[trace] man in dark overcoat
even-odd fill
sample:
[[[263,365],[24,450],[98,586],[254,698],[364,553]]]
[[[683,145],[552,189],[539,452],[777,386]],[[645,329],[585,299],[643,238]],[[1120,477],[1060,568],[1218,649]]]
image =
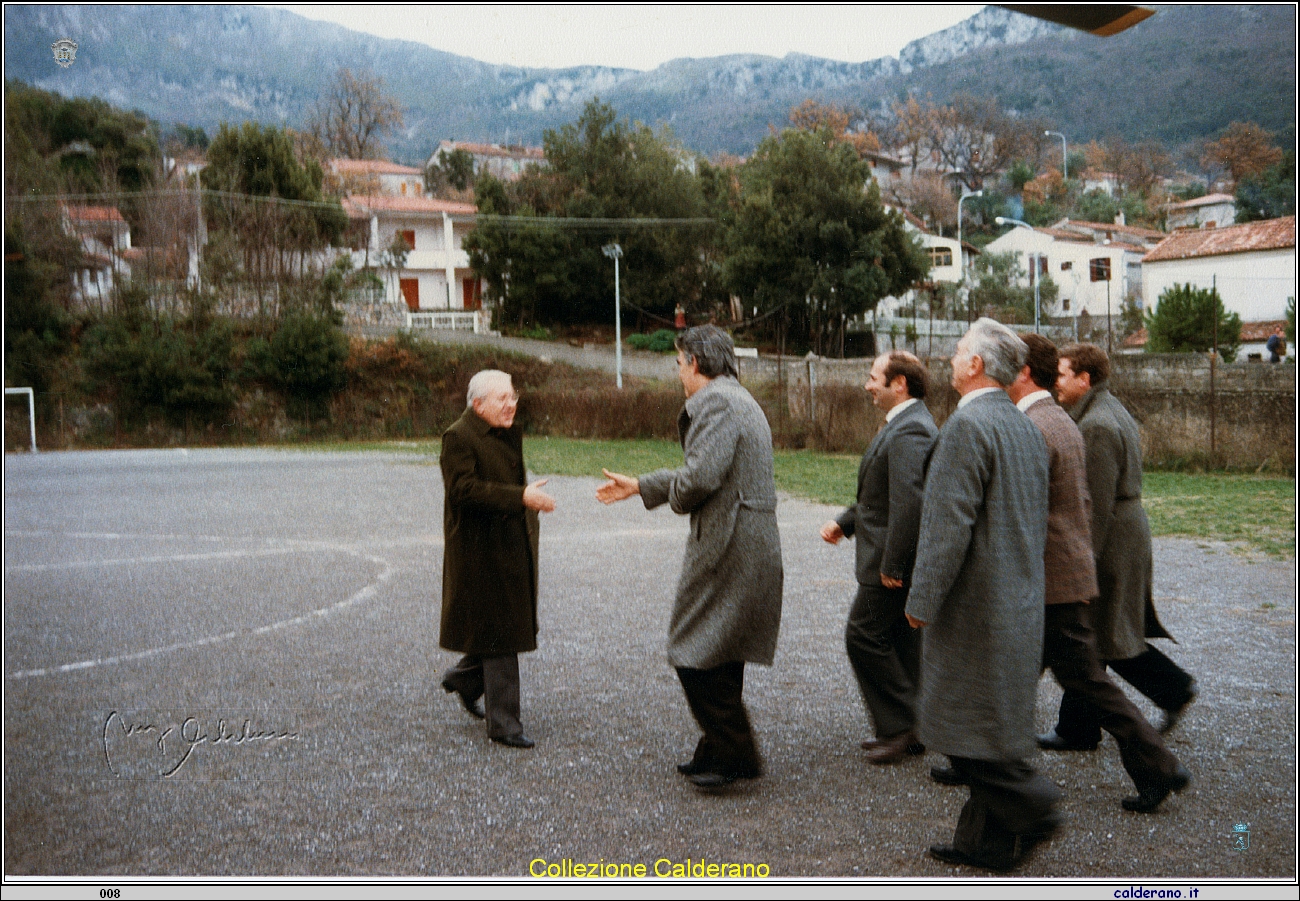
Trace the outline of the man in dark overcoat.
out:
[[[1140,711],[1109,678],[1098,657],[1090,616],[1091,603],[1099,594],[1090,535],[1090,497],[1087,487],[1084,442],[1076,424],[1051,396],[1059,365],[1057,349],[1048,339],[1032,333],[1023,337],[1030,350],[1026,364],[1007,394],[1042,432],[1049,450],[1050,470],[1048,533],[1045,553],[1046,603],[1043,665],[1050,670],[1064,690],[1084,698],[1099,712],[1100,725],[1116,739],[1124,766],[1140,793],[1121,802],[1127,810],[1152,812],[1170,792],[1183,789],[1191,779]],[[1039,746],[1051,750],[1059,739],[1052,733],[1038,737]]]
[[[639,494],[648,510],[667,503],[675,513],[689,514],[691,527],[670,622],[668,661],[675,667],[692,712],[703,733],[691,762],[677,769],[698,787],[712,789],[761,775],[762,763],[742,697],[745,662],[772,665],[779,630],[784,572],[777,523],[771,435],[763,410],[740,383],[732,338],[713,325],[688,329],[677,338],[679,374],[687,399],[678,423],[684,454],[683,467],[633,477],[604,471],[609,480],[597,490],[597,498],[607,505]]]
[[[940,432],[928,467],[915,569],[906,608],[909,623],[923,629],[922,674],[918,708],[920,740],[950,757],[954,771],[971,789],[950,845],[932,845],[930,855],[945,862],[1001,870],[1012,869],[1056,827],[1059,790],[1024,761],[1035,749],[1034,712],[1041,661],[1044,623],[1044,552],[1047,530],[1049,479],[1048,452],[1041,433],[1002,390],[1014,380],[1028,352],[1024,342],[1002,324],[981,317],[962,338],[952,359],[954,386],[962,398]]]
[[[861,743],[871,763],[888,764],[925,751],[916,736],[915,698],[920,666],[920,635],[908,625],[903,612],[915,558],[926,463],[938,432],[926,406],[927,378],[923,364],[912,354],[896,350],[875,359],[866,388],[887,419],[860,460],[856,503],[821,527],[821,538],[834,545],[845,537],[855,538],[855,570],[858,586],[846,626],[846,650],[874,727],[877,739]]]
[[[1109,361],[1105,351],[1092,344],[1077,344],[1061,349],[1057,383],[1058,398],[1080,429],[1084,443],[1088,486],[1092,504],[1090,529],[1100,595],[1092,610],[1099,658],[1165,712],[1161,733],[1170,732],[1197,694],[1194,679],[1145,639],[1170,637],[1157,618],[1152,596],[1153,562],[1149,524],[1141,502],[1142,474],[1140,432],[1132,416],[1108,389]],[[1100,740],[1099,710],[1076,693],[1067,691],[1062,700],[1052,750],[1091,750]]]
[[[487,735],[493,741],[513,747],[532,747],[534,743],[524,733],[520,718],[518,654],[536,649],[537,615],[538,513],[554,510],[554,500],[542,490],[547,480],[526,484],[521,432],[513,423],[518,401],[508,373],[486,369],[470,379],[467,410],[443,435],[440,462],[445,490],[443,587],[440,646],[465,655],[443,675],[442,688],[458,694],[467,712],[486,719]]]

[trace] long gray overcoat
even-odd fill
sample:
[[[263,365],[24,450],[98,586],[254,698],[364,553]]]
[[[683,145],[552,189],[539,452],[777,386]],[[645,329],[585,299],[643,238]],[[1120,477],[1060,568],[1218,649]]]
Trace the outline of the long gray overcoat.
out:
[[[1034,709],[1040,671],[1044,623],[1044,552],[1047,529],[1049,480],[1048,452],[1040,430],[1000,390],[976,397],[953,413],[940,431],[927,474],[916,562],[906,612],[925,623],[918,711],[920,740],[932,749],[952,756],[986,760],[1022,760],[1035,750]]]
[[[647,510],[668,502],[674,512],[690,515],[690,530],[670,623],[668,658],[672,666],[705,669],[736,661],[772,665],[780,623],[783,582],[783,569],[777,521],[770,427],[759,405],[733,377],[715,377],[687,400],[678,422],[685,463],[680,469],[654,471],[639,478],[641,496]]]
[[[1096,558],[1099,599],[1091,608],[1099,659],[1118,660],[1133,658],[1146,650],[1146,637],[1170,637],[1157,618],[1152,599],[1153,561],[1149,524],[1141,502],[1142,474],[1140,432],[1134,419],[1103,383],[1094,386],[1068,410],[1083,435],[1088,487],[1092,503],[1091,530],[1093,552]]]
[[[538,514],[523,507],[523,493],[526,486],[521,433],[517,425],[507,429],[493,428],[470,408],[443,435],[440,462],[445,490],[443,590],[440,637],[441,647],[466,654],[497,656],[536,650],[537,624]]]

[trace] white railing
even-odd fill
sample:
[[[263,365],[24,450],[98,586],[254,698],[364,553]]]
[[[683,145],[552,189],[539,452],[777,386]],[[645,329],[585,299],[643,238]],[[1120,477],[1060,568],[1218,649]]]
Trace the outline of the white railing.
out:
[[[424,329],[481,332],[480,318],[478,312],[472,311],[421,311],[407,313],[407,327],[411,329]]]

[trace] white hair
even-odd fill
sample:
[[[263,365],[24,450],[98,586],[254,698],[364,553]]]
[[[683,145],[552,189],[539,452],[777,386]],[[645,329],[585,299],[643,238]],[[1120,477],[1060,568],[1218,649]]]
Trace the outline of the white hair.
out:
[[[1028,345],[1008,327],[990,318],[982,317],[975,321],[966,334],[967,349],[970,354],[980,357],[983,361],[985,374],[999,384],[1005,386],[1012,384],[1024,365],[1028,354]]]
[[[510,374],[499,370],[484,370],[475,374],[470,380],[467,392],[467,407],[472,408],[475,400],[486,397],[491,391],[494,385],[503,382],[508,386],[512,386],[512,378]]]

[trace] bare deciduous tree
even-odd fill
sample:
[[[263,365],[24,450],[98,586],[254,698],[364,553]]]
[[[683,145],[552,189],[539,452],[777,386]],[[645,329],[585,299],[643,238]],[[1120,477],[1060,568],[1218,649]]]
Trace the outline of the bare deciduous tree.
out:
[[[381,137],[403,126],[403,112],[399,101],[384,91],[383,80],[364,72],[354,74],[349,68],[341,68],[325,93],[318,101],[309,125],[310,132],[336,156],[352,159],[381,159],[387,154]]]

